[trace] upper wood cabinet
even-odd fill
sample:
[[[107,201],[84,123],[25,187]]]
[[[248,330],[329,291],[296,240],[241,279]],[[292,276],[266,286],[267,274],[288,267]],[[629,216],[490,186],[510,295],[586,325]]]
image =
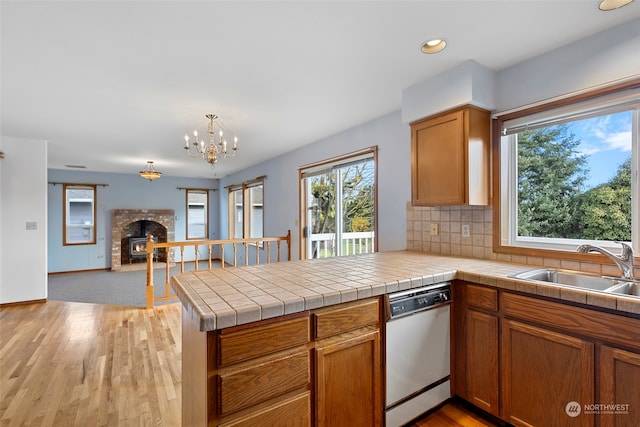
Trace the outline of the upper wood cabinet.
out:
[[[427,206],[450,205],[489,205],[490,129],[490,112],[473,106],[469,105],[464,107],[426,118],[411,124],[412,186],[412,204]]]

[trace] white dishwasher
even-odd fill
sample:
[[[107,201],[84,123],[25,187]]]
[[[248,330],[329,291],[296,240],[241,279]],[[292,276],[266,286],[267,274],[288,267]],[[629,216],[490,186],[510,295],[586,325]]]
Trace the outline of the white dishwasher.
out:
[[[450,319],[451,285],[447,282],[433,285],[390,294],[386,298],[387,317],[385,350],[386,354],[386,388],[385,411],[386,427],[397,427],[403,425],[451,397],[450,388]]]

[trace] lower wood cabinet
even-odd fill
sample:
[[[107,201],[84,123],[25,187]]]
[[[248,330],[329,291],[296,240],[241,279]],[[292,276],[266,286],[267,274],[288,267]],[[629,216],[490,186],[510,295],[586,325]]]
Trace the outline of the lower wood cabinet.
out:
[[[381,348],[380,330],[373,330],[368,332],[358,333],[353,336],[345,336],[333,340],[329,339],[319,342],[316,351],[316,403],[317,425],[329,427],[337,426],[362,427],[372,427],[381,425],[381,375],[382,371],[380,354]]]
[[[284,399],[280,402],[268,408],[255,411],[247,416],[235,419],[232,421],[220,424],[220,427],[271,427],[275,426],[290,427],[308,426],[311,425],[311,398],[310,391],[290,398]]]
[[[599,350],[599,397],[598,402],[610,406],[598,410],[599,426],[604,427],[635,427],[640,426],[640,354],[608,346],[602,345]]]
[[[376,427],[382,425],[383,411],[382,379],[383,375],[381,336],[380,328],[381,310],[380,299],[374,298],[322,309],[315,311],[312,316],[314,326],[316,371],[315,369],[316,413],[317,426],[330,427],[338,426],[361,427]]]
[[[515,425],[534,426],[594,426],[594,416],[583,414],[573,418],[567,411],[567,405],[571,406],[571,402],[577,402],[578,406],[588,402],[594,402],[594,345],[588,341],[506,319],[502,323],[501,357],[502,369],[502,418]]]
[[[454,308],[453,365],[456,369],[452,373],[454,392],[476,406],[516,426],[567,426],[640,427],[640,318],[582,307],[548,299],[524,295],[457,280],[454,284]]]
[[[499,416],[499,379],[498,362],[499,348],[498,344],[499,334],[497,316],[473,310],[468,310],[466,318],[466,398],[476,406],[494,415]]]
[[[382,394],[381,297],[367,299],[214,331],[200,332],[198,315],[183,308],[183,408],[182,413],[183,427],[223,426],[230,427],[313,426],[381,426],[383,407]]]

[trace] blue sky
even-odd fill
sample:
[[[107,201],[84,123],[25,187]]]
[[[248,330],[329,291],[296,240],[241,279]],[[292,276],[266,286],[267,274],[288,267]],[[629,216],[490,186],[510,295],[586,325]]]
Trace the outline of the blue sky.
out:
[[[589,156],[590,177],[585,185],[587,189],[607,181],[615,175],[619,165],[629,158],[631,150],[632,115],[630,111],[617,113],[569,123],[569,130],[581,141],[580,151]]]

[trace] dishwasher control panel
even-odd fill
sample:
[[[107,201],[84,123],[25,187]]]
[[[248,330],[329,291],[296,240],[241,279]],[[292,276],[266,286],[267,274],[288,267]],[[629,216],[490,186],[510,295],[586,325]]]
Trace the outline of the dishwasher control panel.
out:
[[[436,307],[443,304],[447,304],[451,302],[451,286],[449,282],[434,285],[391,294],[387,295],[388,303],[389,316],[391,319],[401,316]]]

